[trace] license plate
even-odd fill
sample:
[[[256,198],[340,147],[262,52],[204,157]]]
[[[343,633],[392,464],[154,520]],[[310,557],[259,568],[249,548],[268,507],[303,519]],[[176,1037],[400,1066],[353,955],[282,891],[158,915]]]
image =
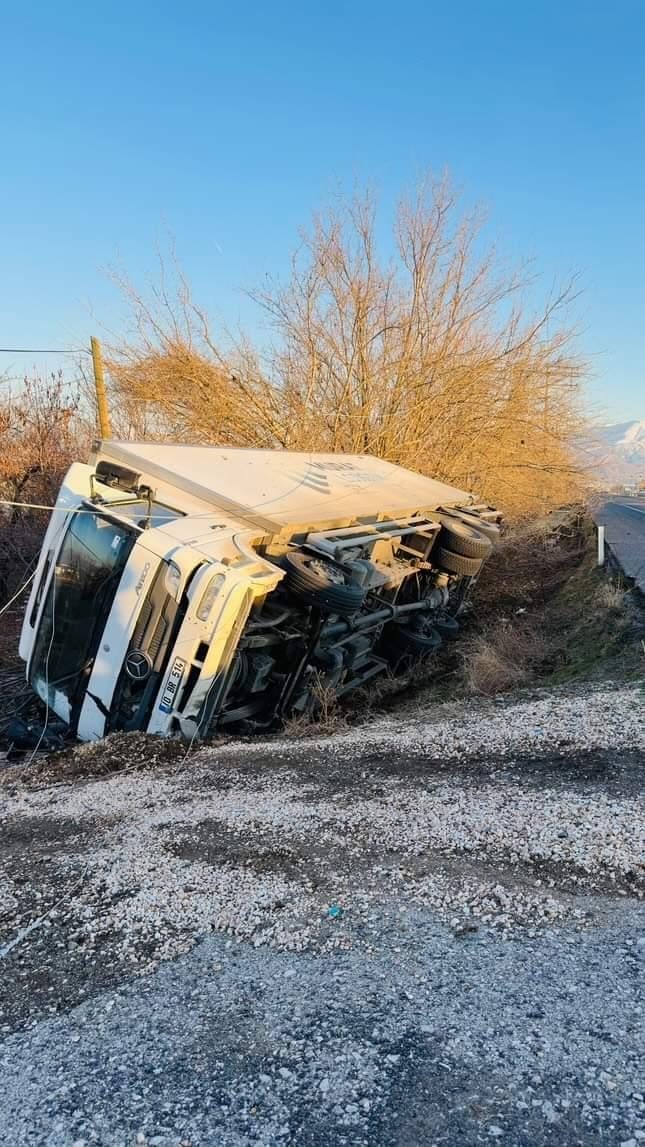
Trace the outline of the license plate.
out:
[[[176,658],[171,669],[159,706],[160,710],[167,713],[171,712],[175,702],[178,689],[182,679],[186,662],[180,658]]]

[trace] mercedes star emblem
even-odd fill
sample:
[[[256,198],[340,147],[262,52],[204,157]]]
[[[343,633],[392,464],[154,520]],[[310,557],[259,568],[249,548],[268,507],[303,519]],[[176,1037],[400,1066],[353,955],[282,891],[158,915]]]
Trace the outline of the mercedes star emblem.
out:
[[[150,673],[152,668],[152,661],[148,654],[140,650],[134,650],[127,655],[125,663],[126,672],[130,678],[136,681],[142,681],[146,679]]]

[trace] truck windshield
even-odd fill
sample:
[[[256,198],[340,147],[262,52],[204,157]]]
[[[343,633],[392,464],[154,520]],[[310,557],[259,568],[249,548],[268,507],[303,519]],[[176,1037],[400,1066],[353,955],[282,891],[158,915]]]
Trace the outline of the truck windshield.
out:
[[[136,532],[98,513],[83,511],[75,514],[66,532],[43,608],[30,669],[31,683],[41,697],[72,725],[75,721],[82,697],[82,687],[89,675],[120,578],[136,538]]]

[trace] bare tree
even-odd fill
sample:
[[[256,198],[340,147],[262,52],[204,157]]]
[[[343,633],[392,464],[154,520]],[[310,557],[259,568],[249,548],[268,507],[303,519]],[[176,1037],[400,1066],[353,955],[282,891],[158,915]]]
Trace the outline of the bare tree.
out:
[[[271,285],[255,296],[274,322],[278,349],[271,364],[271,376],[285,398],[290,447],[371,452],[430,473],[509,503],[560,499],[573,478],[569,443],[578,423],[577,384],[584,367],[572,348],[572,333],[566,322],[566,310],[573,297],[573,283],[558,292],[536,316],[528,312],[525,301],[529,283],[526,275],[505,272],[492,250],[481,255],[481,220],[474,216],[457,218],[454,194],[447,182],[423,184],[414,200],[400,204],[395,225],[396,255],[384,263],[377,254],[375,208],[367,195],[318,218],[293,259],[288,282]]]
[[[126,437],[185,438],[197,442],[225,442],[232,445],[280,445],[281,403],[259,365],[253,347],[242,338],[215,343],[206,312],[194,301],[189,285],[173,254],[168,266],[161,258],[159,280],[146,297],[124,274],[112,274],[128,305],[131,323],[125,337],[111,340],[105,352],[113,401],[115,431]]]
[[[569,444],[579,425],[578,383],[585,368],[575,349],[568,315],[575,284],[569,283],[535,312],[526,301],[538,292],[527,268],[509,272],[492,249],[483,249],[483,219],[476,214],[462,216],[449,182],[426,179],[412,199],[401,202],[394,221],[392,253],[385,258],[379,250],[375,204],[367,193],[317,215],[294,253],[286,282],[270,281],[252,296],[268,316],[273,344],[260,352],[249,339],[214,338],[205,312],[193,301],[186,279],[176,268],[172,290],[163,263],[159,284],[148,298],[120,279],[134,321],[128,337],[113,347],[108,360],[112,385],[129,430],[234,444],[373,453],[475,490],[513,510],[556,503],[569,496],[577,478]]]

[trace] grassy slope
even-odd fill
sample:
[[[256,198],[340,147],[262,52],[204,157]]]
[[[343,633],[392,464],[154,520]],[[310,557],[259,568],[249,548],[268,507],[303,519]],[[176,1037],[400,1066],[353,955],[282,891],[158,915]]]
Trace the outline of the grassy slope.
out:
[[[596,567],[594,526],[584,512],[562,512],[525,526],[510,534],[486,567],[475,599],[477,606],[474,621],[462,647],[462,680],[474,692],[494,693],[532,680],[551,685],[577,679],[634,678],[642,674],[643,609],[633,594],[619,581]]]

